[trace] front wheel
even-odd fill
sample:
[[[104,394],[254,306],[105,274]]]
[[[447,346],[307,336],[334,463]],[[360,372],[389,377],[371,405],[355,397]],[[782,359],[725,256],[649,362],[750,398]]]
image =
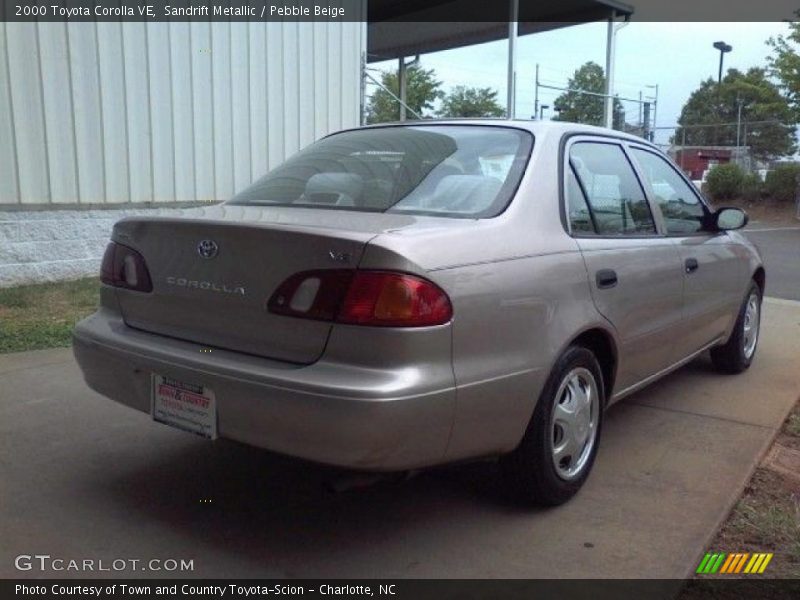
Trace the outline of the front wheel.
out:
[[[711,358],[714,365],[719,371],[732,374],[740,373],[749,368],[755,355],[760,331],[762,293],[757,283],[752,282],[745,300],[740,309],[734,329],[727,343],[711,349]]]
[[[587,478],[597,453],[605,401],[601,369],[593,353],[584,347],[570,346],[558,360],[543,390],[522,442],[513,452],[502,459],[501,464],[508,483],[520,498],[528,503],[554,506],[565,502],[575,495]]]

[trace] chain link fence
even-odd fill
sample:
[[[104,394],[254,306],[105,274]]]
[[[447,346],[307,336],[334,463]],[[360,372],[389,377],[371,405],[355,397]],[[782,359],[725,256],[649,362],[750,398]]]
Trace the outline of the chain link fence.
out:
[[[737,122],[713,123],[654,127],[652,141],[672,157],[675,162],[696,185],[703,189],[710,171],[717,165],[732,164],[738,165],[753,181],[758,181],[756,198],[784,202],[794,202],[794,217],[800,220],[800,161],[797,156],[796,137],[797,124],[775,120],[743,120]],[[785,181],[785,170],[796,173],[794,191],[791,190],[792,180]],[[777,170],[774,185],[770,173]]]
[[[768,172],[778,164],[795,161],[795,124],[773,120],[743,121],[728,123],[713,123],[655,127],[651,137],[652,141],[673,157],[676,163],[694,180],[705,180],[705,175],[715,165],[733,163],[749,173],[756,173],[763,180]]]

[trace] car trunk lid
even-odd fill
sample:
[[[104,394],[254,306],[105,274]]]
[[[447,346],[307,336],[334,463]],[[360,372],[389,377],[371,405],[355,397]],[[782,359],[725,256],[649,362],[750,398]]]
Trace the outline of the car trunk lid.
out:
[[[357,266],[366,244],[375,234],[369,231],[349,231],[313,226],[279,224],[248,219],[219,220],[204,218],[135,218],[121,221],[115,227],[113,239],[138,251],[144,257],[153,283],[153,293],[143,293],[122,289],[116,291],[124,320],[131,327],[197,343],[212,348],[221,348],[303,364],[313,363],[323,352],[331,327],[330,323],[275,315],[267,311],[266,302],[278,286],[291,275],[306,270]]]

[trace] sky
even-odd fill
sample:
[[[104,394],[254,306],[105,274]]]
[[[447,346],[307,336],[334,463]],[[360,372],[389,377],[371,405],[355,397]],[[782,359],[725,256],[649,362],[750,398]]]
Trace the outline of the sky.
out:
[[[765,66],[769,50],[766,41],[768,37],[787,32],[787,24],[780,22],[708,22],[631,22],[617,32],[614,91],[618,96],[636,98],[655,94],[655,90],[646,86],[658,84],[657,126],[674,126],[684,103],[704,79],[718,76],[719,52],[711,46],[716,41],[723,40],[734,48],[725,55],[724,68],[746,69],[755,66]],[[590,59],[605,67],[606,22],[600,22],[568,27],[558,30],[519,37],[517,48],[517,118],[530,118],[533,113],[536,63],[540,64],[540,83],[564,87],[576,69]],[[497,90],[500,104],[506,106],[507,40],[423,55],[421,61],[423,68],[434,68],[445,90],[460,84],[481,87],[489,86]],[[539,88],[539,103],[551,106],[560,92]],[[638,104],[623,102],[628,122],[638,121]],[[397,68],[397,60],[370,65],[387,70]],[[659,131],[655,140],[665,144],[672,131]],[[553,114],[545,111],[545,119]]]

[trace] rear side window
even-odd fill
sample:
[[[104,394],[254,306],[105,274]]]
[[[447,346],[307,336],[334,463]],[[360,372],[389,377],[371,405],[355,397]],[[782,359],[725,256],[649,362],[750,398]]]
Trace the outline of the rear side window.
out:
[[[705,214],[705,210],[696,193],[665,159],[651,152],[637,148],[631,148],[631,153],[639,164],[644,177],[650,185],[656,202],[662,212],[668,234],[677,235],[695,233],[702,230]]]
[[[570,226],[571,233],[588,234],[595,234],[596,230],[594,224],[585,196],[582,190],[572,167],[567,170],[567,196]]]
[[[228,204],[278,206],[420,214],[469,218],[493,217],[503,211],[517,188],[532,148],[533,138],[529,132],[498,126],[413,125],[347,131],[323,139],[300,152],[234,197]]]
[[[652,214],[643,190],[622,148],[616,144],[600,142],[577,142],[570,147],[569,162],[579,183],[592,218],[593,234],[609,236],[640,235],[656,234],[656,229]],[[572,228],[576,233],[580,233],[580,229]]]

